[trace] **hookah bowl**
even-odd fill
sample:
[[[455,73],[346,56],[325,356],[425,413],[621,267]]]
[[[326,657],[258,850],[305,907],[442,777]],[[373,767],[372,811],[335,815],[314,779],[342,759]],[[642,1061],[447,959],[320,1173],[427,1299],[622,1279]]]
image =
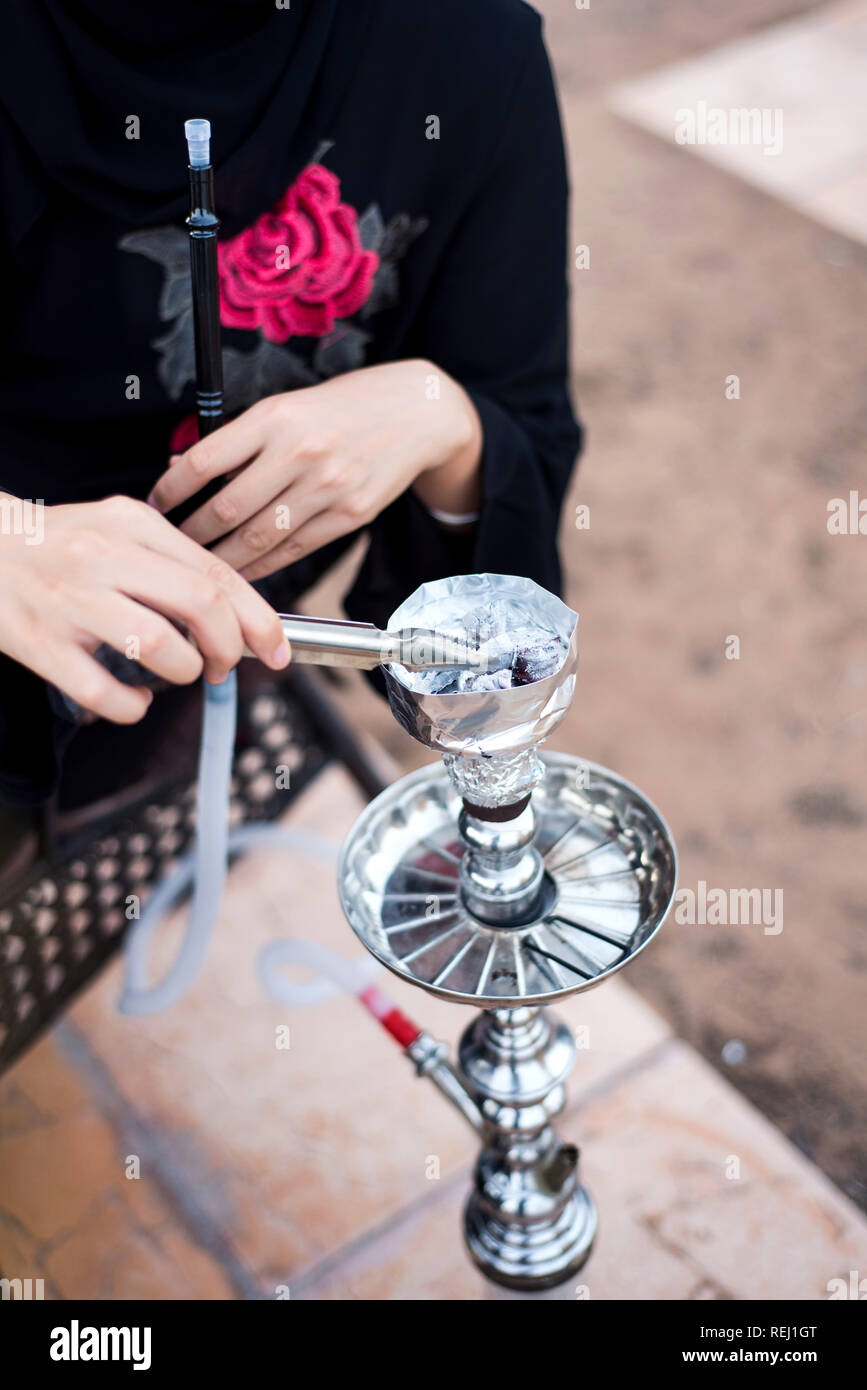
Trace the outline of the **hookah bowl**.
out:
[[[481,1010],[461,1037],[456,1066],[448,1061],[445,1046],[422,1032],[406,1048],[419,1073],[432,1079],[481,1136],[482,1145],[463,1219],[470,1257],[490,1280],[510,1288],[533,1292],[555,1286],[577,1272],[590,1254],[597,1226],[596,1206],[579,1180],[577,1147],[559,1140],[552,1123],[565,1104],[565,1081],[575,1061],[575,1038],[547,1007],[603,982],[641,951],[662,924],[675,890],[677,853],[660,813],[632,786],[612,772],[565,753],[540,755],[537,748],[564,716],[575,690],[578,615],[529,579],[473,574],[422,585],[392,616],[389,626],[432,625],[498,597],[528,607],[568,645],[557,673],[527,685],[496,691],[430,695],[411,689],[401,667],[384,667],[392,712],[411,736],[442,754],[442,761],[405,776],[379,795],[360,815],[344,842],[338,873],[341,903],[350,925],[367,950],[397,976],[443,999]]]

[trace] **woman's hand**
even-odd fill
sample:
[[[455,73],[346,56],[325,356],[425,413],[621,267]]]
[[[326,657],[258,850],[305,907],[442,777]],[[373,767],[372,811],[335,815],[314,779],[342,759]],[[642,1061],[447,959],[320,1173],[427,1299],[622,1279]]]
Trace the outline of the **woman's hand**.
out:
[[[366,524],[412,484],[425,505],[464,514],[478,507],[482,428],[470,398],[452,378],[427,361],[411,360],[357,370],[319,385],[267,398],[175,459],[157,483],[149,500],[163,512],[169,512],[215,478],[236,474],[181,525],[184,534],[203,545],[220,540],[213,552],[248,579],[260,579]]]
[[[150,691],[121,684],[92,657],[104,642],[172,683],[192,683],[204,671],[209,681],[221,682],[243,654],[245,642],[265,664],[276,670],[286,666],[290,653],[275,612],[234,570],[186,537],[145,503],[118,496],[102,502],[45,507],[43,533],[38,545],[17,534],[0,534],[0,650],[54,684],[85,708],[117,723],[134,723],[144,715],[152,698]],[[197,650],[168,619],[185,623],[197,642]]]

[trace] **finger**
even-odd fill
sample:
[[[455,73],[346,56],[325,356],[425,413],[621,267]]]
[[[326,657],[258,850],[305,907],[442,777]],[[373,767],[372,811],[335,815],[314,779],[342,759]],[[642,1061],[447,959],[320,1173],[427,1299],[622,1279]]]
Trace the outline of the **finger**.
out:
[[[217,683],[222,682],[244,654],[245,641],[239,618],[222,585],[198,570],[179,564],[173,559],[154,555],[143,549],[139,549],[124,563],[123,574],[117,577],[117,585],[127,596],[185,624],[194,638],[204,661],[204,674],[208,680]]]
[[[283,669],[289,661],[288,649],[277,614],[265,600],[225,562],[197,544],[146,505],[122,498],[112,498],[108,504],[125,533],[139,540],[148,551],[187,567],[206,582],[206,587],[198,586],[193,596],[198,606],[192,617],[199,616],[221,596],[229,603],[238,621],[245,642],[256,656],[274,670]],[[130,594],[127,580],[129,564],[124,551],[124,560],[116,578],[116,587]],[[162,611],[192,623],[192,619],[176,611],[177,603],[171,608],[158,601],[152,605]],[[191,584],[188,576],[177,583],[180,591]],[[145,593],[130,595],[149,601]],[[166,594],[165,603],[171,603],[173,594]]]
[[[125,576],[123,586],[125,592],[186,623],[205,659],[205,675],[212,683],[221,683],[244,654],[246,647],[274,670],[283,669],[289,662],[289,650],[277,613],[250,585],[220,559],[203,550],[207,565],[202,572],[177,565],[172,561],[145,555],[144,561]]]
[[[148,499],[149,504],[164,513],[170,511],[196,493],[209,481],[246,463],[256,455],[265,443],[265,431],[262,413],[253,408],[199,441],[184,453],[171,461],[169,467],[156,482]]]
[[[127,686],[114,678],[95,660],[72,643],[53,650],[49,669],[37,671],[85,709],[112,722],[123,724],[136,723],[144,716],[152,701],[152,692],[145,689]]]
[[[182,524],[181,531],[199,544],[204,546],[236,529],[257,516],[270,503],[282,500],[280,495],[293,480],[292,459],[273,451],[265,450],[232,481],[228,482],[215,496],[207,501]]]
[[[358,528],[358,522],[333,508],[322,511],[308,521],[284,541],[262,558],[247,565],[241,572],[242,578],[251,581],[263,578],[317,550],[331,541]]]
[[[186,638],[159,613],[121,594],[109,594],[106,601],[96,612],[91,609],[86,621],[86,631],[129,658],[138,662],[156,675],[176,684],[189,684],[197,679],[203,668],[203,658]],[[79,626],[85,627],[73,604],[71,615]]]
[[[330,499],[326,489],[305,493],[301,484],[280,494],[224,539],[211,552],[242,573],[249,566],[270,558],[270,553],[283,544],[314,516],[326,509]]]

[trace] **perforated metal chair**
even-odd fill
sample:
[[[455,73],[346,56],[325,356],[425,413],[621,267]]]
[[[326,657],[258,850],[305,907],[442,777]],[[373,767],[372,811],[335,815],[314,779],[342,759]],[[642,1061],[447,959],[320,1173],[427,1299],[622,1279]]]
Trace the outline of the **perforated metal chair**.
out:
[[[169,691],[169,708],[156,741],[117,727],[97,723],[81,731],[73,742],[60,791],[43,818],[40,849],[35,860],[0,887],[0,1070],[4,1069],[56,1019],[66,1005],[119,948],[131,919],[131,902],[145,903],[153,886],[191,846],[195,827],[195,776],[201,706],[199,690]],[[383,782],[327,694],[325,677],[294,669],[280,679],[245,662],[240,682],[239,719],[231,789],[231,824],[266,822],[278,818],[332,759],[342,761],[368,797],[382,789]]]

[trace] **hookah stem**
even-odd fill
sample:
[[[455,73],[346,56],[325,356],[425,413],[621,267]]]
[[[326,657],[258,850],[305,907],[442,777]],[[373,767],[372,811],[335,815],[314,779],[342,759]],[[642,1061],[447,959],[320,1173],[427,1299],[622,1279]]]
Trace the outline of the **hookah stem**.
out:
[[[196,401],[200,438],[210,434],[223,425],[224,417],[217,240],[220,223],[215,210],[213,176],[209,147],[210,126],[204,122],[189,122],[186,127],[190,152],[189,175],[190,213],[186,221],[189,232],[196,370]],[[195,141],[189,139],[191,125],[207,125],[207,139],[203,136]],[[198,162],[203,156],[206,162]]]
[[[204,704],[197,785],[197,813],[192,904],[184,942],[169,980],[164,983],[165,998],[176,998],[198,973],[216,923],[228,870],[230,783],[237,719],[237,676],[234,670],[220,686],[203,681]],[[218,430],[224,420],[217,240],[219,225],[214,203],[213,170],[210,160],[210,122],[196,118],[185,123],[189,162],[190,214],[186,222],[189,230],[196,371],[196,399],[200,438]]]
[[[236,672],[232,672],[220,686],[203,681],[204,702],[197,786],[197,817],[194,856],[193,896],[186,936],[173,973],[178,991],[196,974],[203,961],[215,927],[228,871],[228,847],[231,774],[236,730],[238,701]],[[218,430],[224,419],[217,239],[220,223],[215,211],[213,169],[210,159],[210,123],[202,118],[185,122],[188,156],[190,212],[187,222],[189,232],[196,373],[196,401],[200,438]]]

